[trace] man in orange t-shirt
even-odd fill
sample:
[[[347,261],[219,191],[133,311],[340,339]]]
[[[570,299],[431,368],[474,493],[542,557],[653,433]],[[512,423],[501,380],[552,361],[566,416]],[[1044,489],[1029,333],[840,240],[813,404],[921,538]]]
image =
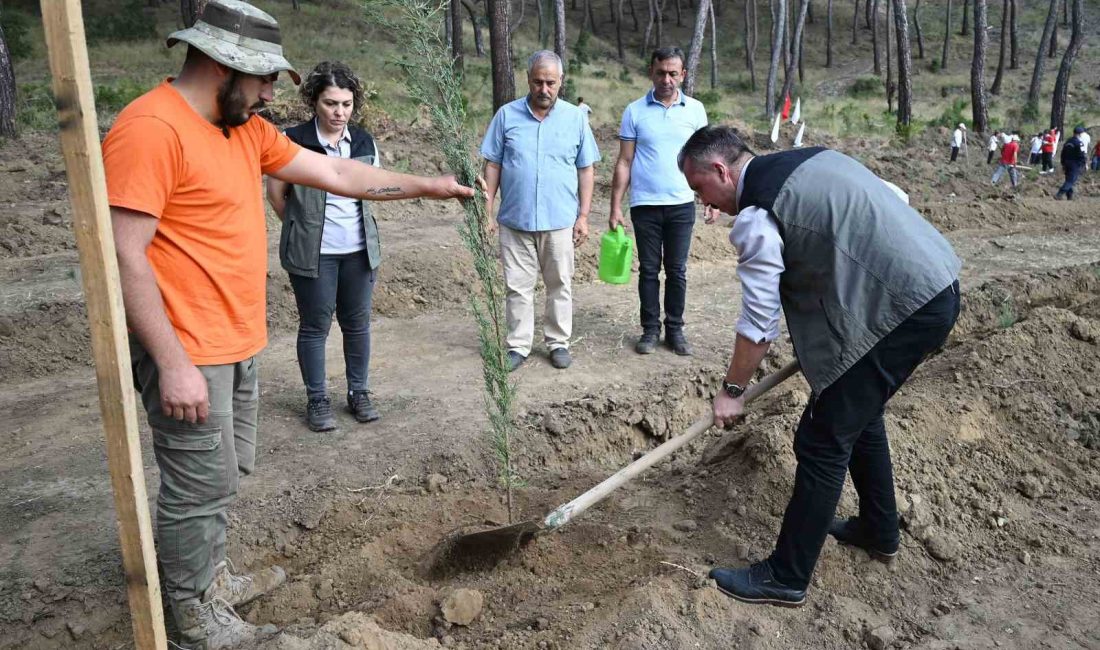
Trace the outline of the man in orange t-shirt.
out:
[[[228,571],[225,553],[227,509],[237,491],[239,476],[254,469],[258,394],[255,356],[266,344],[266,296],[267,240],[261,188],[262,175],[351,197],[378,200],[424,197],[441,199],[471,197],[474,191],[449,176],[426,178],[394,173],[351,160],[325,156],[300,148],[255,113],[272,99],[273,83],[281,70],[298,82],[299,77],[282,54],[278,25],[271,16],[239,0],[210,0],[195,26],[172,34],[167,45],[182,41],[189,45],[181,73],[134,101],[121,112],[103,144],[108,193],[131,343],[134,378],[149,418],[161,480],[157,503],[158,558],[172,614],[179,630],[178,647],[211,649],[232,647],[261,637],[262,630],[239,619],[228,606],[247,602],[285,581],[284,570],[275,566],[255,576],[236,576]]]

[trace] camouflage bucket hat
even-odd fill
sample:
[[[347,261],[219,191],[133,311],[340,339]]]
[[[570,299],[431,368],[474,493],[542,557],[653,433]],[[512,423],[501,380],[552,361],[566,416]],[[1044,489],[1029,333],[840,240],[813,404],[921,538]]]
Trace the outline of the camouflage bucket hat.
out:
[[[244,2],[237,0],[211,0],[205,7],[193,27],[170,34],[166,46],[171,47],[181,41],[192,45],[216,61],[243,73],[263,76],[285,70],[298,85],[301,77],[284,57],[278,24],[272,16]]]

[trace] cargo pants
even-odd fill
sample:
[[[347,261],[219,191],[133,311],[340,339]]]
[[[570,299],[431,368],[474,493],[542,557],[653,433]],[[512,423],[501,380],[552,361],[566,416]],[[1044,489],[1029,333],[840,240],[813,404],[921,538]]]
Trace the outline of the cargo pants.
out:
[[[156,513],[156,537],[159,563],[166,597],[176,601],[200,597],[213,581],[215,566],[226,557],[227,508],[237,493],[240,476],[251,474],[254,468],[259,394],[255,357],[232,364],[197,366],[208,383],[209,415],[206,422],[193,424],[176,420],[162,411],[157,368],[151,356],[136,342],[131,340],[131,360],[135,387],[140,394],[152,432],[154,451],[161,476]]]

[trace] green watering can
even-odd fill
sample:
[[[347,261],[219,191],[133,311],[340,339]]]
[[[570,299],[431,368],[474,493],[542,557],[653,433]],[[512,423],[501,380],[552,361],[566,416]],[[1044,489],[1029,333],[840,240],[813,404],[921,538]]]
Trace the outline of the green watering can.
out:
[[[612,284],[624,284],[630,281],[633,253],[633,242],[625,233],[623,226],[619,224],[615,230],[602,234],[598,275],[602,281]]]

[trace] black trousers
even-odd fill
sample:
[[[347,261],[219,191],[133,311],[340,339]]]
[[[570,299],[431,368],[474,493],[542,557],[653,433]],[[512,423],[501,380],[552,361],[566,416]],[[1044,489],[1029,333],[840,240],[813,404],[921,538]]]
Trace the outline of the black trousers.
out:
[[[1041,152],[1042,171],[1048,171],[1053,170],[1053,152]]]
[[[660,270],[663,266],[665,272],[664,323],[666,333],[682,331],[684,324],[683,315],[686,302],[686,268],[695,218],[695,206],[693,202],[683,204],[663,206],[636,206],[631,208],[630,213],[635,232],[639,261],[639,278],[640,318],[643,331],[659,334],[661,329]]]
[[[959,151],[959,147],[955,146],[952,146],[951,151],[950,162],[956,162]]]
[[[850,473],[859,498],[860,518],[875,540],[884,544],[898,540],[899,530],[890,452],[883,418],[885,405],[925,357],[944,343],[959,314],[960,299],[957,280],[898,326],[819,395],[811,396],[795,434],[794,449],[798,463],[793,494],[786,510],[776,547],[768,561],[775,578],[791,588],[807,588],[840,498],[846,472]]]

